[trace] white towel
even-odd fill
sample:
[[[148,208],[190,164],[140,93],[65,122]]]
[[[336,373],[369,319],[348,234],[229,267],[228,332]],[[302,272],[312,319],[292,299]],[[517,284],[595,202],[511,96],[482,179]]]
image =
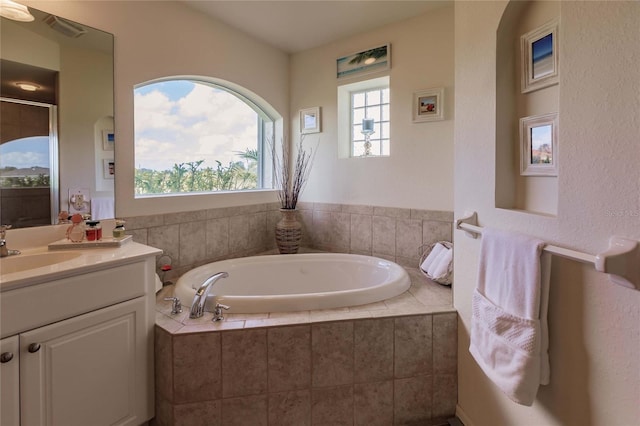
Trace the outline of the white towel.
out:
[[[421,268],[424,272],[428,272],[429,267],[433,264],[438,257],[446,248],[442,243],[436,243],[429,254],[426,258],[421,264]]]
[[[427,273],[430,277],[434,278],[438,278],[446,274],[448,270],[450,264],[452,260],[452,256],[453,250],[445,248],[433,263],[429,266]]]
[[[92,220],[100,220],[114,218],[115,216],[114,201],[114,197],[94,197],[91,201],[91,212]]]
[[[482,237],[478,283],[473,295],[470,352],[486,375],[510,398],[517,403],[529,406],[533,404],[540,384],[549,384],[547,311],[550,255],[545,255],[542,263],[541,255],[545,242],[528,236],[485,228]]]

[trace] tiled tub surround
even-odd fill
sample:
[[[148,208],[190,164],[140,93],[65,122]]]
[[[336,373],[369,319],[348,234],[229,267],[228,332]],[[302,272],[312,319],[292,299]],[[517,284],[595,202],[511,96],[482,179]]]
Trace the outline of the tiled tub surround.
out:
[[[156,424],[160,426],[181,425],[240,425],[244,426],[275,425],[439,425],[454,414],[457,397],[457,315],[451,305],[451,290],[429,281],[417,269],[407,268],[413,282],[410,290],[395,298],[367,305],[329,310],[263,314],[227,314],[224,322],[212,323],[210,312],[198,320],[190,320],[187,313],[170,316],[170,304],[162,299],[172,294],[172,286],[166,287],[158,295],[156,326]]]
[[[420,246],[442,240],[451,240],[453,212],[354,205],[314,203],[298,203],[298,216],[303,226],[303,237],[302,246],[329,252],[339,252],[371,255],[391,260],[403,266],[415,267],[421,255]],[[135,241],[161,249],[173,259],[173,270],[166,278],[172,279],[197,266],[218,260],[257,254],[275,247],[274,233],[275,225],[281,218],[277,203],[269,203],[168,214],[133,217],[126,218],[127,234],[132,234]]]

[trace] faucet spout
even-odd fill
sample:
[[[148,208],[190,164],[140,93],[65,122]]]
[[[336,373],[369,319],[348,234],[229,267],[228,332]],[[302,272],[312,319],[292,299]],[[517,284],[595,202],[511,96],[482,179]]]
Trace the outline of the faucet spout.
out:
[[[195,294],[191,308],[189,318],[198,318],[203,316],[204,312],[205,304],[210,290],[217,281],[222,278],[226,278],[230,275],[226,272],[220,272],[213,275],[206,280],[204,282],[198,289]]]

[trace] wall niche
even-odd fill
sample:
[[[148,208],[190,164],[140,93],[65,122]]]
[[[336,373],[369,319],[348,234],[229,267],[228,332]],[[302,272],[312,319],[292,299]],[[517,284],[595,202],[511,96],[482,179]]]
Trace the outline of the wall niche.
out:
[[[511,1],[506,8],[497,31],[496,54],[496,159],[495,199],[496,208],[508,209],[553,216],[557,214],[558,195],[559,157],[562,142],[558,140],[559,106],[559,65],[562,52],[558,49],[560,6],[559,2],[543,1]]]

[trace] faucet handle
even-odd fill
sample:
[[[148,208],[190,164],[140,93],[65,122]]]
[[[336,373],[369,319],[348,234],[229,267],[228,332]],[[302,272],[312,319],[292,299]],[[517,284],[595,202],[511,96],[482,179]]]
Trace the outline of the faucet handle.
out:
[[[180,299],[177,297],[165,297],[164,300],[167,301],[172,301],[172,309],[171,314],[175,315],[181,313],[182,311],[182,307]]]
[[[224,320],[223,309],[225,310],[229,310],[230,306],[218,303],[216,303],[213,316],[212,321],[217,322],[215,321],[220,321]]]

